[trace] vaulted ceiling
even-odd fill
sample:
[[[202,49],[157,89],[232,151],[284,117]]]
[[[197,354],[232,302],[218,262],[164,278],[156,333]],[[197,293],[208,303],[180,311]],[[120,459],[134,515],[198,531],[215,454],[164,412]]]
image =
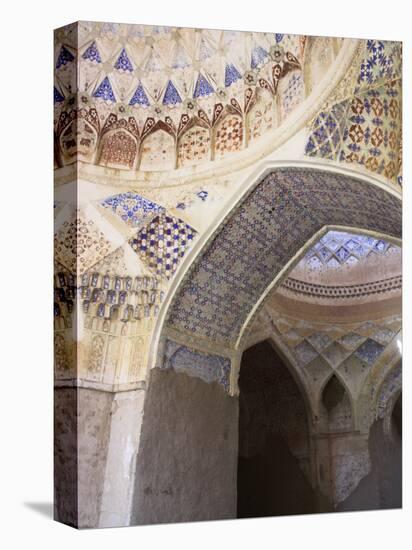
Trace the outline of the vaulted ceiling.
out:
[[[333,224],[380,232],[399,239],[401,232],[401,203],[396,197],[376,187],[346,176],[309,169],[290,168],[276,170],[261,180],[251,193],[234,209],[224,225],[216,233],[210,243],[198,257],[176,295],[168,314],[168,324],[171,328],[228,345],[235,344],[248,317],[260,298],[286,265],[313,236],[325,226]],[[375,239],[375,245],[380,241]]]
[[[56,49],[55,69],[58,85],[55,100],[59,101],[61,97],[73,93],[66,70],[78,55],[80,64],[80,74],[79,91],[111,103],[117,103],[140,109],[148,109],[155,117],[161,113],[168,114],[178,123],[180,113],[192,110],[196,100],[211,117],[215,104],[235,97],[239,101],[247,87],[257,83],[257,77],[267,76],[272,80],[271,72],[274,65],[288,62],[298,67],[302,59],[305,40],[304,36],[269,33],[259,33],[134,25],[103,24],[80,22],[77,36],[71,36],[66,29],[56,36],[61,42],[61,47]]]

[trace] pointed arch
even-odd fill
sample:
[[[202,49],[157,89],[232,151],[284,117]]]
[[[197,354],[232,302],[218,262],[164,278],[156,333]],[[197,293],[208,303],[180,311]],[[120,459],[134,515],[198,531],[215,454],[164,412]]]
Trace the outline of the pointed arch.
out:
[[[138,142],[135,136],[129,131],[123,128],[118,128],[120,129],[109,130],[101,137],[99,157],[99,164],[103,166],[108,166],[114,168],[132,169],[136,165],[138,146]]]
[[[304,401],[309,427],[317,414],[317,404],[313,399],[311,389],[307,382],[306,378],[302,375],[302,371],[299,367],[295,359],[290,353],[285,345],[281,341],[273,331],[259,333],[253,340],[249,340],[248,342],[242,350],[242,355],[247,350],[260,343],[267,341],[281,359],[291,375],[299,389]],[[238,372],[235,372],[234,378],[238,379]]]
[[[319,166],[312,163],[274,163],[265,167],[255,179],[249,178],[239,192],[240,198],[233,199],[225,208],[209,232],[199,239],[197,245],[187,257],[172,284],[158,320],[153,351],[157,349],[158,339],[163,328],[189,335],[192,341],[211,342],[234,350],[239,349],[243,336],[267,294],[282,280],[320,233],[331,227],[356,228],[360,231],[383,235],[388,240],[399,244],[401,236],[401,202],[399,194],[395,190],[373,178],[358,175],[346,169]]]
[[[177,168],[196,164],[201,161],[209,159],[211,151],[211,139],[210,130],[204,122],[196,117],[188,125],[179,137],[177,147]]]
[[[324,427],[329,431],[351,431],[354,427],[354,403],[348,387],[343,379],[338,372],[333,371],[324,382],[320,392],[320,404],[319,409],[324,412],[324,419],[325,423]]]
[[[277,114],[275,107],[275,101],[273,95],[267,90],[263,88],[256,88],[255,97],[252,105],[248,111],[246,117],[246,122],[247,142],[248,144],[262,136],[267,131],[278,126]]]
[[[165,170],[174,168],[176,160],[175,140],[171,133],[163,127],[158,125],[155,129],[146,135],[142,140],[140,150],[140,160],[139,167],[141,171],[150,170]]]
[[[214,129],[214,155],[216,159],[224,157],[228,153],[241,150],[243,146],[243,136],[244,130],[242,117],[237,113],[228,112],[227,115],[220,118]]]

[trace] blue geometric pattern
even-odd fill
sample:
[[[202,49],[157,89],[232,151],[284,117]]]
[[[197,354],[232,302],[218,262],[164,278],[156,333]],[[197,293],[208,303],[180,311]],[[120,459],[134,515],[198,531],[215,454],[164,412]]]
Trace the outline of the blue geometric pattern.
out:
[[[277,33],[279,34],[275,34],[275,37],[276,43],[280,43],[282,40],[284,36],[284,34]]]
[[[343,263],[349,258],[350,254],[346,248],[342,247],[341,247],[337,250],[336,255],[338,259],[339,259],[341,263]]]
[[[155,218],[145,227],[138,232],[136,236],[129,241],[129,243],[133,249],[148,265],[151,270],[161,277],[171,278],[177,268],[178,264],[191,244],[193,239],[197,232],[183,221],[179,219],[166,214],[161,214]]]
[[[401,323],[401,317],[397,316],[379,320],[379,325],[374,322],[365,322],[355,325],[341,324],[338,332],[331,331],[329,323],[310,323],[286,318],[280,319],[276,326],[279,335],[293,353],[300,367],[305,367],[305,374],[309,374],[313,381],[317,382],[321,385],[326,381],[332,369],[339,372],[346,382],[355,381],[358,376],[362,377],[368,373],[373,365],[379,358],[386,347],[399,331]],[[395,329],[388,329],[387,322]],[[368,337],[365,332],[373,335]]]
[[[175,105],[182,102],[182,100],[177,90],[171,80],[169,80],[164,96],[163,100],[163,104],[166,105]]]
[[[325,262],[329,260],[332,256],[332,254],[330,250],[325,247],[323,247],[319,249],[318,253],[320,258]]]
[[[225,87],[229,87],[230,85],[234,83],[238,80],[242,78],[242,77],[239,72],[233,64],[227,64],[225,68]]]
[[[129,103],[130,106],[137,104],[144,106],[150,106],[150,103],[141,83],[140,82],[134,94]]]
[[[56,69],[58,69],[62,66],[64,66],[68,63],[73,61],[74,57],[68,49],[63,46],[62,45],[56,64]]]
[[[360,164],[371,172],[378,173],[398,183],[401,167],[401,99],[402,47],[400,42],[369,40],[364,43],[366,54],[362,62],[357,62],[356,82],[343,86],[342,93],[346,99],[322,111],[316,118],[312,125],[312,132],[306,146],[306,154],[343,162]]]
[[[384,351],[385,347],[382,345],[369,338],[356,350],[355,355],[359,357],[363,361],[369,364],[371,364],[375,362],[379,356]]]
[[[319,156],[332,160],[336,158],[343,138],[346,124],[346,116],[349,104],[348,100],[334,105],[330,109],[320,112],[312,123],[312,132],[306,145],[305,153],[309,156]]]
[[[231,214],[223,227],[219,228],[209,243],[195,260],[186,279],[177,292],[167,314],[167,325],[177,330],[225,344],[231,344],[235,342],[248,314],[276,275],[310,238],[323,226],[332,224],[357,227],[399,237],[401,233],[401,201],[384,190],[349,177],[311,169],[293,168],[280,168],[265,177]],[[228,316],[228,310],[235,313]]]
[[[316,263],[317,265],[324,264],[336,266],[345,264],[349,260],[361,260],[373,254],[383,255],[391,248],[395,246],[381,239],[377,239],[368,235],[353,234],[341,231],[328,231],[305,255],[304,261],[312,266]]]
[[[391,42],[372,40],[367,40],[367,56],[363,61],[360,68],[360,72],[358,78],[358,84],[365,84],[369,85],[385,79],[392,79],[400,77],[401,50],[401,44],[396,42]]]
[[[285,116],[292,111],[295,106],[299,103],[302,98],[303,94],[303,79],[301,71],[293,71],[286,79],[286,86],[283,91],[281,95],[281,101],[283,116]]]
[[[355,95],[352,100],[339,156],[340,161],[360,164],[366,167],[369,171],[377,173],[395,181],[399,173],[400,165],[401,135],[401,84],[399,80],[387,80],[385,85],[379,86],[374,83],[373,87]]]
[[[93,42],[85,51],[82,56],[83,59],[87,59],[92,62],[100,63],[102,62],[97,46],[95,42]]]
[[[124,71],[133,72],[133,67],[126,52],[125,48],[123,48],[114,66],[116,68],[115,69]]]
[[[115,102],[116,100],[109,80],[106,76],[92,96],[94,96],[94,97],[103,99],[103,100]]]
[[[389,245],[385,241],[381,240],[379,240],[374,246],[374,251],[375,251],[381,254],[385,252],[387,249]]]
[[[258,46],[253,49],[251,56],[251,67],[252,69],[256,69],[260,65],[264,63],[268,56],[268,52],[261,47],[262,46]]]
[[[230,386],[230,378],[231,362],[229,358],[219,356],[210,354],[205,354],[167,339],[166,343],[164,360],[161,364],[161,368],[169,369],[173,369],[177,372],[183,372],[191,376],[197,377],[208,383],[217,382],[222,385],[226,392],[229,392]]]
[[[201,96],[206,96],[211,94],[215,92],[213,88],[206,78],[200,73],[199,74],[193,96],[195,98],[197,98]]]
[[[56,87],[55,85],[54,88],[54,103],[56,103],[63,102],[65,98],[64,97],[59,91]]]
[[[152,216],[165,212],[165,208],[133,192],[126,192],[108,198],[101,202],[102,206],[110,209],[124,221],[128,225],[132,227],[141,227],[143,223],[147,221]]]

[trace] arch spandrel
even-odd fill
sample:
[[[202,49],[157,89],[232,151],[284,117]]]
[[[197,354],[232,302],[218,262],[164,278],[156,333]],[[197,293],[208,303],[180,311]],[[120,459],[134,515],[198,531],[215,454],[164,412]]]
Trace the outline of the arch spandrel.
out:
[[[165,327],[190,335],[192,339],[209,340],[223,346],[234,347],[249,315],[266,290],[291,260],[318,231],[329,225],[355,227],[360,230],[376,232],[397,239],[401,238],[401,201],[397,196],[374,184],[354,176],[306,167],[281,167],[264,176],[231,212],[194,261],[177,290],[166,314]]]

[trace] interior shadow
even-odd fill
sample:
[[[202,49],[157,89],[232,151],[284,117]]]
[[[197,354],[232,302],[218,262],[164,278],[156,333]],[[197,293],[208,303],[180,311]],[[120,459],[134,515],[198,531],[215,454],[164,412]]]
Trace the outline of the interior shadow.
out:
[[[286,515],[312,513],[318,511],[316,496],[309,481],[310,474],[308,429],[305,404],[300,390],[285,364],[269,343],[265,341],[246,350],[242,359],[239,381],[239,447],[237,492],[238,490],[237,513],[238,518]]]

